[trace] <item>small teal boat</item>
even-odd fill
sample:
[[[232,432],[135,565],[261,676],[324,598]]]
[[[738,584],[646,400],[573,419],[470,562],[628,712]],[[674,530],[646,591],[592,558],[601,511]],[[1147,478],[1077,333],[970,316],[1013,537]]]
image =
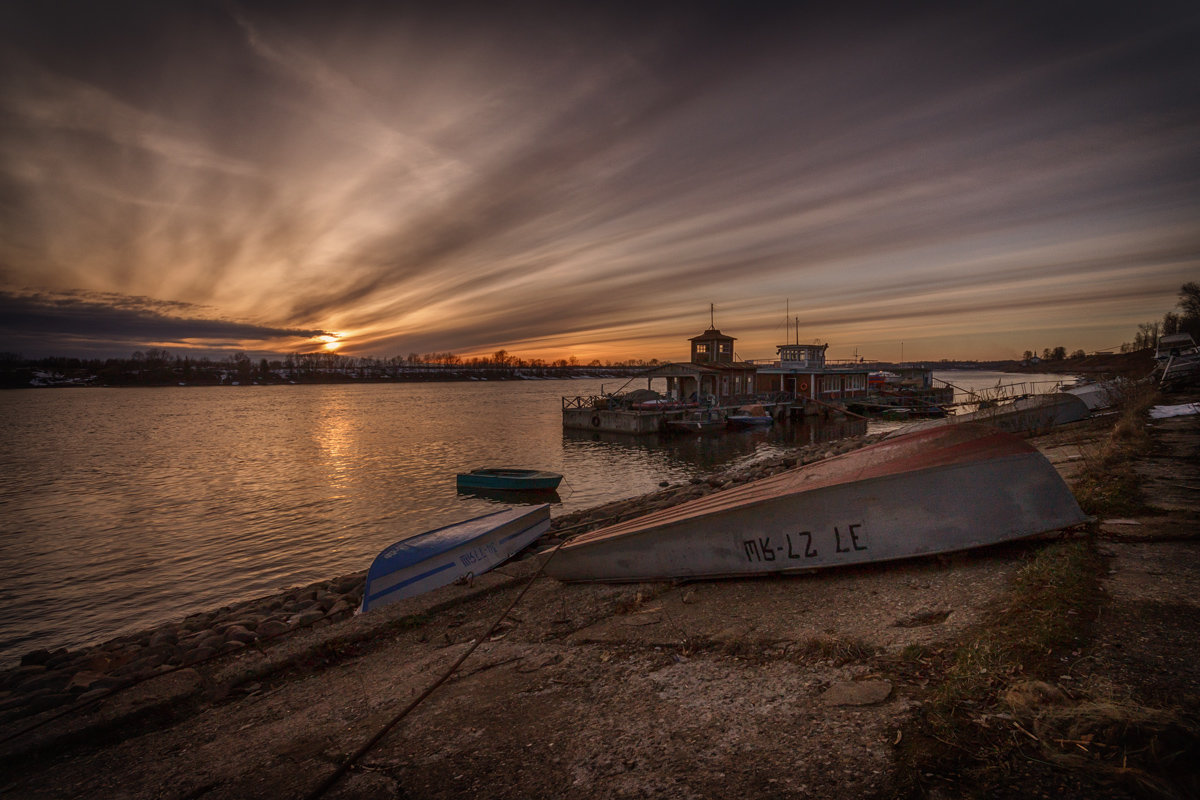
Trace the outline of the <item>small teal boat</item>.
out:
[[[559,485],[563,476],[557,473],[546,471],[511,468],[483,468],[456,475],[458,489],[479,490],[535,491],[554,491]]]

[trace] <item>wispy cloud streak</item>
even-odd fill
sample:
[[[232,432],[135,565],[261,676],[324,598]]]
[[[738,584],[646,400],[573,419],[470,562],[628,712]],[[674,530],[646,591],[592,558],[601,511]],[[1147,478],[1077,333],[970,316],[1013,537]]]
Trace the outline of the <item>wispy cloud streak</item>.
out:
[[[1055,2],[1018,12],[1006,5],[929,4],[921,12],[816,13],[805,8],[706,4],[685,17],[566,4],[518,6],[504,13],[359,2],[338,5],[256,3],[147,11],[135,29],[153,45],[131,50],[118,28],[72,49],[50,15],[17,15],[0,86],[0,185],[0,289],[104,292],[202,305],[265,330],[339,330],[348,335],[345,353],[484,352],[501,347],[534,355],[677,357],[714,302],[744,357],[768,356],[779,341],[785,301],[810,335],[869,351],[902,339],[930,344],[914,357],[1010,356],[1057,332],[1078,337],[1069,347],[1106,347],[1171,306],[1178,286],[1198,273],[1200,198],[1200,112],[1191,100],[1200,88],[1200,60],[1190,46],[1200,21],[1187,7],[1161,2],[1134,14],[1121,6],[1097,7],[1085,20]],[[54,341],[48,305],[25,340]]]

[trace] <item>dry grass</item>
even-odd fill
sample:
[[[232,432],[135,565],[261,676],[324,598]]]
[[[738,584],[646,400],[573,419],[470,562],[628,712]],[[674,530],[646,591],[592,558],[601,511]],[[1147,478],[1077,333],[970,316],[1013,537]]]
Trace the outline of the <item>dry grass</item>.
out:
[[[800,642],[788,651],[790,656],[802,662],[829,661],[835,666],[843,666],[847,664],[867,662],[877,654],[876,648],[860,640],[828,637],[813,637]]]
[[[918,646],[905,648],[895,668],[908,676],[923,675],[930,681],[929,694],[918,719],[908,728],[899,752],[900,780],[891,790],[892,796],[919,796],[927,789],[925,776],[937,775],[952,781],[959,790],[986,795],[1009,778],[1012,760],[1022,747],[1029,747],[1029,736],[1013,725],[1004,697],[1009,687],[1035,678],[1057,678],[1061,654],[1082,648],[1097,601],[1103,561],[1089,540],[1055,543],[1039,550],[1020,571],[1004,603],[956,647],[939,650]]]
[[[929,681],[929,696],[917,720],[907,728],[898,753],[900,779],[884,794],[901,797],[924,796],[934,781],[957,796],[1020,796],[1025,789],[1062,797],[1119,796],[1178,797],[1200,787],[1178,779],[1182,766],[1194,763],[1198,748],[1196,723],[1142,709],[1083,703],[1056,685],[1063,659],[1076,658],[1089,645],[1092,620],[1102,601],[1100,583],[1105,563],[1089,539],[1044,546],[1020,571],[1003,605],[988,614],[989,619],[954,646],[941,649],[914,646],[904,649],[895,666],[907,678]],[[1073,490],[1083,510],[1100,517],[1146,514],[1134,462],[1152,446],[1144,424],[1157,393],[1151,388],[1130,383],[1122,387],[1120,408],[1107,438],[1090,453]]]
[[[1085,466],[1072,487],[1075,496],[1084,512],[1099,517],[1132,516],[1149,512],[1141,491],[1140,481],[1133,467],[1134,460],[1150,448],[1150,439],[1145,426],[1149,409],[1158,397],[1152,386],[1127,383],[1120,392],[1119,413],[1108,438],[1092,451],[1085,453]]]

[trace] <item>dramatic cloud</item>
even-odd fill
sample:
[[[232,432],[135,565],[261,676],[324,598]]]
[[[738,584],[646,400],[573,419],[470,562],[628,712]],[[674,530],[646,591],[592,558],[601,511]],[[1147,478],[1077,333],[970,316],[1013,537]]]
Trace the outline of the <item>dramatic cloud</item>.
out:
[[[1051,346],[1112,348],[1173,306],[1177,287],[1200,274],[1200,107],[1200,60],[1194,47],[1200,15],[1185,3],[928,4],[904,10],[850,4],[829,12],[791,3],[699,3],[678,14],[610,4],[519,5],[351,3],[127,3],[69,13],[32,4],[6,8],[0,105],[0,289],[24,300],[76,291],[204,306],[201,316],[99,302],[92,316],[54,301],[4,323],[23,353],[68,352],[82,340],[126,351],[140,341],[294,349],[315,331],[339,331],[348,353],[488,352],[502,347],[525,356],[679,357],[716,302],[720,327],[738,338],[739,356],[766,358],[785,337],[785,309],[800,320],[800,336],[832,341],[831,354],[910,358],[999,357]],[[204,333],[151,325],[187,317],[251,320]]]
[[[0,292],[0,338],[10,350],[20,350],[23,346],[39,350],[39,342],[46,338],[71,345],[71,355],[89,355],[106,352],[115,342],[133,349],[147,346],[162,347],[178,346],[233,350],[252,343],[260,348],[307,345],[307,349],[315,349],[316,340],[331,333],[321,330],[284,329],[187,315],[205,311],[186,303],[159,301],[148,298],[95,293],[64,293],[53,295]]]

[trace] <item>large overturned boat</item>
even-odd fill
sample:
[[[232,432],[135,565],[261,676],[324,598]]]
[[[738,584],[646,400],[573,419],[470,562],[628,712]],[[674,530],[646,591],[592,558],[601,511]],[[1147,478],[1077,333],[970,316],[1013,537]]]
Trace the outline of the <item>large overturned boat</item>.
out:
[[[1013,540],[1082,523],[1087,520],[1063,480],[1044,456],[1018,436],[980,424],[957,424],[913,433],[581,535],[563,546],[545,567],[549,574],[566,581],[626,581],[743,576],[792,572],[958,551]]]

